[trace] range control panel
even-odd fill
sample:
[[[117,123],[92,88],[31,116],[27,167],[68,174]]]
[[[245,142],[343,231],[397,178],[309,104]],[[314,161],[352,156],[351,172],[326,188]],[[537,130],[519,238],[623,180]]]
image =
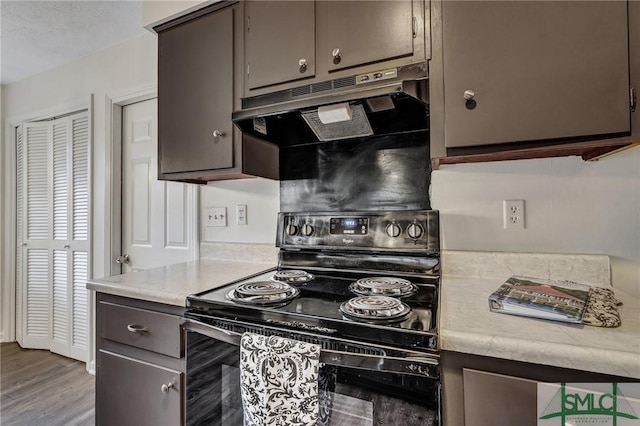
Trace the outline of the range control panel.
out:
[[[439,218],[437,210],[421,210],[416,211],[352,212],[318,212],[306,213],[302,212],[280,213],[278,219],[277,247],[285,248],[321,248],[354,249],[393,250],[424,251],[432,253],[439,252]]]

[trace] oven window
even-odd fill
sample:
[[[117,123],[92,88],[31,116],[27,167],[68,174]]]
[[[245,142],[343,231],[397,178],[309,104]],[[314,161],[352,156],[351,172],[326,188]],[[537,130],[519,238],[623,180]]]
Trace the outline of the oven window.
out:
[[[436,380],[415,376],[376,372],[357,369],[323,365],[320,369],[319,380],[319,426],[371,426],[388,425],[409,426],[418,425],[423,426],[438,425],[439,388]],[[243,413],[240,387],[239,348],[193,332],[187,332],[186,421],[186,425],[202,425],[238,426],[243,424]]]

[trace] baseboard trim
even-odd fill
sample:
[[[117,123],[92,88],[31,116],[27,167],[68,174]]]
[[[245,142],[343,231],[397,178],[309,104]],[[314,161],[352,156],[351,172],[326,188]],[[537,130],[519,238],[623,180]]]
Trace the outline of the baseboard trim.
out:
[[[95,376],[96,374],[95,362],[96,361],[92,360],[86,363],[86,369],[88,373]]]

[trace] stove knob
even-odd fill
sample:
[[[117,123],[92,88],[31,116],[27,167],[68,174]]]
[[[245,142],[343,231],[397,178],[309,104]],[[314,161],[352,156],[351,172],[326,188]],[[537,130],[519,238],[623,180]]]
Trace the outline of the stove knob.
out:
[[[313,226],[309,224],[305,224],[302,228],[302,235],[307,237],[312,236],[314,232],[314,228]]]
[[[415,240],[419,238],[423,235],[424,231],[421,225],[417,224],[412,224],[407,227],[407,234],[410,238]]]
[[[385,231],[388,236],[394,238],[400,236],[401,232],[401,227],[395,223],[391,223],[386,227]]]
[[[291,223],[286,227],[286,232],[289,236],[293,236],[297,234],[298,230],[298,228],[295,224]]]

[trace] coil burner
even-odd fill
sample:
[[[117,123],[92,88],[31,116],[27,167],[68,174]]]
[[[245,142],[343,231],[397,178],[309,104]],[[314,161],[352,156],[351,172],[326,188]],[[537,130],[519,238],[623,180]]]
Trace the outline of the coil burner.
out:
[[[398,297],[405,297],[414,294],[417,290],[417,286],[407,280],[393,277],[366,277],[358,280],[350,285],[350,290],[354,293],[363,296],[376,295]]]
[[[272,280],[277,281],[283,282],[291,284],[303,284],[307,283],[311,281],[315,278],[314,275],[302,270],[280,270],[275,273],[271,278]]]
[[[340,305],[340,311],[347,316],[358,319],[373,320],[394,320],[406,317],[411,311],[410,307],[396,298],[384,296],[361,296],[350,299]]]
[[[227,296],[230,300],[241,303],[255,305],[275,305],[285,303],[295,298],[299,294],[299,290],[284,282],[274,281],[257,281],[241,284],[229,292]]]

